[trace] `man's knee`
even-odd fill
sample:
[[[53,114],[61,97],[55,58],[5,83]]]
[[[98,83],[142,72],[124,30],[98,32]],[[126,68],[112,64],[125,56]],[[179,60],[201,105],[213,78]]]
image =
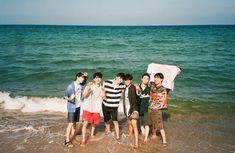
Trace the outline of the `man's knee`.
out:
[[[114,125],[118,125],[118,121],[113,121],[113,123]]]

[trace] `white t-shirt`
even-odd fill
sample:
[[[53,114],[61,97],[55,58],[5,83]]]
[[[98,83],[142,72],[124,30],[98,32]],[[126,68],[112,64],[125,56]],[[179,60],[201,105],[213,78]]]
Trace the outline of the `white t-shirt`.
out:
[[[83,110],[87,111],[91,113],[100,113],[102,104],[102,86],[98,86],[94,84],[91,85],[91,90],[90,95],[86,98],[84,99],[83,106]]]
[[[78,83],[74,82],[75,90],[75,94],[76,92],[75,98],[76,108],[81,106],[81,98],[82,90],[82,86],[77,84]]]
[[[127,113],[129,112],[130,104],[128,94],[129,90],[129,87],[126,87],[125,92],[125,98],[124,96],[125,100],[126,111]],[[127,114],[127,116],[128,115],[130,114]]]

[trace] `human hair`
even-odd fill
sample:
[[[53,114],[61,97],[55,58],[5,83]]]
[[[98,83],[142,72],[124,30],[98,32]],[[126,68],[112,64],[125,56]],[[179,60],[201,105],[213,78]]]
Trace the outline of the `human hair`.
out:
[[[134,77],[130,74],[126,74],[124,80],[132,80],[133,78]]]
[[[146,76],[150,79],[150,77],[149,73],[145,73],[142,75],[142,79],[145,75]]]
[[[76,78],[79,77],[83,76],[85,80],[86,78],[83,73],[84,72],[78,72],[76,75],[74,80],[78,79]]]
[[[104,77],[103,76],[101,72],[97,72],[93,74],[93,79],[97,77],[100,78]]]
[[[157,73],[153,76],[155,77],[159,77],[160,79],[164,79],[164,75],[161,73]]]
[[[125,76],[125,74],[123,73],[118,73],[117,72],[116,77],[119,77],[124,80]]]

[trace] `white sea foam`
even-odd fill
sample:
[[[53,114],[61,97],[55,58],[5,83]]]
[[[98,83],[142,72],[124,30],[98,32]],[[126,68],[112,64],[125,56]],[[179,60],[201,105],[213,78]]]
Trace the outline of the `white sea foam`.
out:
[[[66,101],[61,97],[62,98],[56,97],[35,97],[21,96],[11,97],[9,92],[0,92],[0,102],[2,105],[4,109],[15,110],[19,110],[23,112],[37,112],[42,111],[61,112],[66,112]],[[123,112],[123,107],[122,103],[121,103],[118,109],[119,112]],[[101,111],[100,115],[103,116],[102,111]],[[129,106],[126,107],[129,108]]]
[[[20,110],[23,112],[30,112],[47,111],[51,111],[66,112],[66,101],[61,98],[55,97],[47,97],[43,98],[39,97],[34,97],[20,96],[12,97],[11,98],[10,93],[4,92],[0,92],[0,102],[3,106],[4,109],[8,109],[12,110],[17,109],[15,110]]]
[[[25,130],[36,132],[38,131],[38,130],[31,126],[25,126],[27,127],[18,128],[10,130],[11,131],[16,132],[20,131]]]

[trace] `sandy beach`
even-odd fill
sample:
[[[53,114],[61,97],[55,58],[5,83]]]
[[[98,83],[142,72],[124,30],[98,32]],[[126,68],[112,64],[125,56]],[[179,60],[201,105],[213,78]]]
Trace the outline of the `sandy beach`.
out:
[[[228,152],[233,153],[235,152],[235,134],[234,123],[235,115],[222,115],[208,114],[206,115],[198,112],[190,113],[178,113],[167,111],[164,114],[164,122],[168,143],[169,143],[167,147],[163,146],[159,134],[157,134],[157,139],[155,140],[150,139],[149,144],[144,144],[140,134],[139,136],[139,149],[133,149],[132,144],[133,144],[127,132],[127,124],[125,119],[123,116],[119,118],[120,123],[121,137],[120,141],[115,140],[114,132],[108,135],[105,135],[104,130],[104,125],[103,120],[97,128],[95,139],[94,141],[90,141],[89,136],[90,128],[87,133],[88,140],[86,147],[80,147],[79,143],[81,140],[81,123],[78,123],[78,129],[73,142],[74,146],[73,148],[67,148],[63,146],[65,131],[67,125],[66,120],[66,114],[58,112],[48,112],[24,113],[17,111],[7,111],[3,109],[0,109],[1,125],[0,135],[1,139],[1,153],[9,152],[10,153],[33,153],[37,152],[46,153],[50,153],[54,152],[61,153],[72,153],[76,152],[83,153],[123,153],[127,152],[146,153],[154,153],[158,152],[165,153],[179,153],[183,152],[200,153]]]

